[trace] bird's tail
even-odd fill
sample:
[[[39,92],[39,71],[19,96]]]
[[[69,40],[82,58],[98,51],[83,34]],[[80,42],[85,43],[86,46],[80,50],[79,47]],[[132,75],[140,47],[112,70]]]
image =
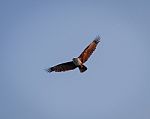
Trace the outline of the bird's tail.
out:
[[[81,73],[85,72],[87,69],[87,67],[83,65],[79,66],[79,69]]]

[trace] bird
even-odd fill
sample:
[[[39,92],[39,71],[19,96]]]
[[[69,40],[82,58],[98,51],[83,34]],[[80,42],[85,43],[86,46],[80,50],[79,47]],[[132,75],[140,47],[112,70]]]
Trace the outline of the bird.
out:
[[[100,36],[97,36],[84,50],[78,57],[72,59],[72,61],[67,62],[56,65],[51,67],[45,70],[50,73],[54,71],[55,72],[63,72],[76,69],[77,68],[79,68],[80,73],[82,73],[86,71],[87,69],[87,68],[84,64],[89,58],[95,50],[97,46],[100,41],[101,37],[100,39]]]

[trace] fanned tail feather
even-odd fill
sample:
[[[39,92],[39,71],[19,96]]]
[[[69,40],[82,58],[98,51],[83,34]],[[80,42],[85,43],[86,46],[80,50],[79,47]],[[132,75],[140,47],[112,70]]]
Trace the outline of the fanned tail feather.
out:
[[[81,73],[85,72],[87,69],[87,67],[83,65],[78,67],[80,68],[79,69]]]

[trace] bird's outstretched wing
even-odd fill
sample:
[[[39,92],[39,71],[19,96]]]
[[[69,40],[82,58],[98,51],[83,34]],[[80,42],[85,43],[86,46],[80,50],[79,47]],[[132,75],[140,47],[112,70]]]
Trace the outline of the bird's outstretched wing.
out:
[[[46,70],[49,72],[55,71],[56,72],[62,72],[75,69],[76,67],[76,66],[73,62],[73,61],[69,62],[68,62],[60,64],[57,65],[49,68]]]
[[[96,48],[97,45],[100,41],[100,37],[98,36],[92,41],[94,42],[90,43],[80,55],[78,58],[80,59],[82,63],[85,63],[91,55]]]

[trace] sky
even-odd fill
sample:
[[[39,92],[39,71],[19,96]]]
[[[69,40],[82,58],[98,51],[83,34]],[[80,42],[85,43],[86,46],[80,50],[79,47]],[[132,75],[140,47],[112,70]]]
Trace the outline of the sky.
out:
[[[1,0],[0,3],[0,84],[0,118],[3,119],[84,119],[150,119],[150,35],[150,0],[144,0],[74,0],[75,1],[67,0],[48,0]],[[85,64],[89,69],[84,73],[80,73],[78,69],[72,71],[60,73],[47,73],[44,69],[67,61],[71,61],[73,57],[78,57],[84,49],[97,35],[100,35],[101,41],[96,50],[90,58]]]

